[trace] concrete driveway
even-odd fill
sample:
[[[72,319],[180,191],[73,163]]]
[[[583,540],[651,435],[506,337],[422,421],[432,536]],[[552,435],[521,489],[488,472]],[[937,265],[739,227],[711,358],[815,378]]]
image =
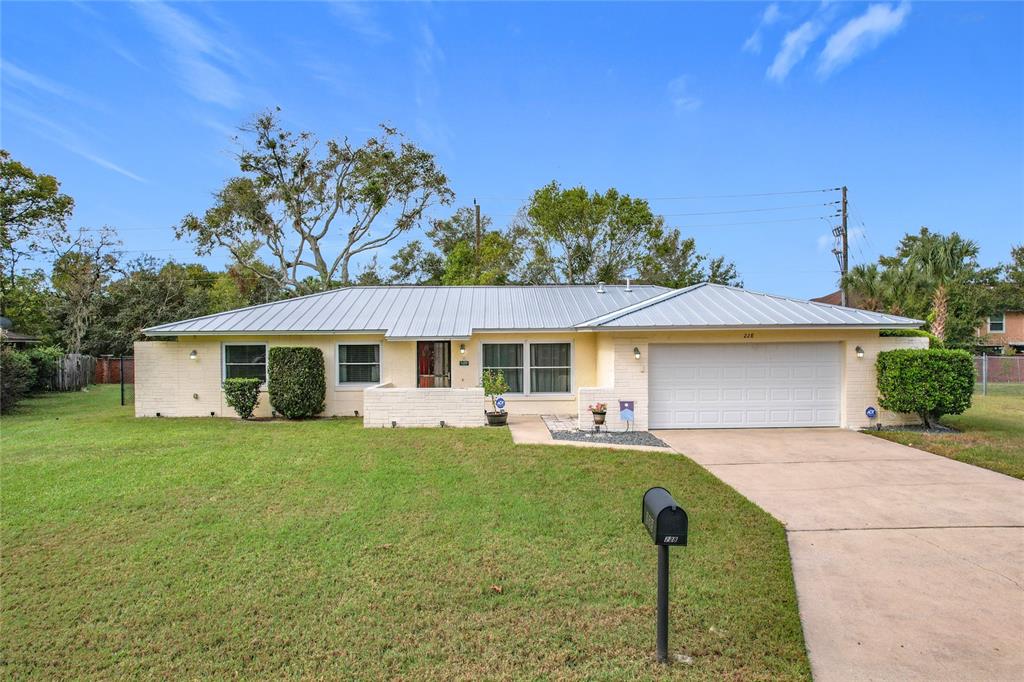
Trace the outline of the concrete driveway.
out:
[[[815,680],[1024,680],[1024,482],[1006,476],[859,433],[835,429],[760,429],[752,430],[658,430],[655,435],[700,464],[786,525],[804,632]]]

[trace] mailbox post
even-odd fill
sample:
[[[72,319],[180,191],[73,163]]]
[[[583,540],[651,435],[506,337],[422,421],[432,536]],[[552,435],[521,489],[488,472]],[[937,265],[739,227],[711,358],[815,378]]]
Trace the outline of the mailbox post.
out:
[[[685,511],[677,504],[668,491],[660,487],[650,488],[644,495],[642,506],[642,521],[658,550],[658,580],[656,643],[656,654],[658,662],[668,662],[669,553],[669,547],[673,545],[687,545],[688,519]]]

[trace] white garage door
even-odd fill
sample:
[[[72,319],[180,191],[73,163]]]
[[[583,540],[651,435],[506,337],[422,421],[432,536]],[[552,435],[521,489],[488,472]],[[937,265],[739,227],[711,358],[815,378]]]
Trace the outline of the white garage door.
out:
[[[838,426],[840,422],[841,353],[838,343],[790,343],[776,344],[711,345],[705,344],[651,345],[649,349],[649,376],[650,428],[730,428]]]

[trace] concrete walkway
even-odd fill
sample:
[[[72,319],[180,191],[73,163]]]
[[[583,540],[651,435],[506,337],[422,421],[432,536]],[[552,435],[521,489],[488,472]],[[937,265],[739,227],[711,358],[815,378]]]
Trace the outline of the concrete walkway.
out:
[[[815,679],[821,682],[833,680],[1024,680],[1024,482],[860,433],[834,429],[776,429],[766,430],[655,431],[658,436],[776,517],[786,526],[805,638]]]

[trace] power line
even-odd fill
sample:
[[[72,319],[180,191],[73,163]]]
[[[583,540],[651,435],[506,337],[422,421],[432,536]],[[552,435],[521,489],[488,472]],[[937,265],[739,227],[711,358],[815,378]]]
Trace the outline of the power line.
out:
[[[679,226],[686,229],[695,228],[724,227],[752,225],[771,224],[810,221],[825,220],[836,216],[833,215],[829,216],[820,216],[791,218],[756,221],[749,221],[725,223],[696,224],[684,223]]]
[[[836,201],[831,202],[783,206],[777,207],[766,207],[720,211],[687,213],[661,214],[665,217],[702,216],[706,215],[718,215],[744,213],[750,213],[772,211],[788,210],[797,208],[818,207],[840,204],[842,202]]]
[[[841,190],[841,187],[832,188],[778,192],[734,194],[706,195],[697,195],[666,197],[651,197],[648,199],[654,201],[669,200],[688,200],[709,199],[777,196],[832,192]]]

